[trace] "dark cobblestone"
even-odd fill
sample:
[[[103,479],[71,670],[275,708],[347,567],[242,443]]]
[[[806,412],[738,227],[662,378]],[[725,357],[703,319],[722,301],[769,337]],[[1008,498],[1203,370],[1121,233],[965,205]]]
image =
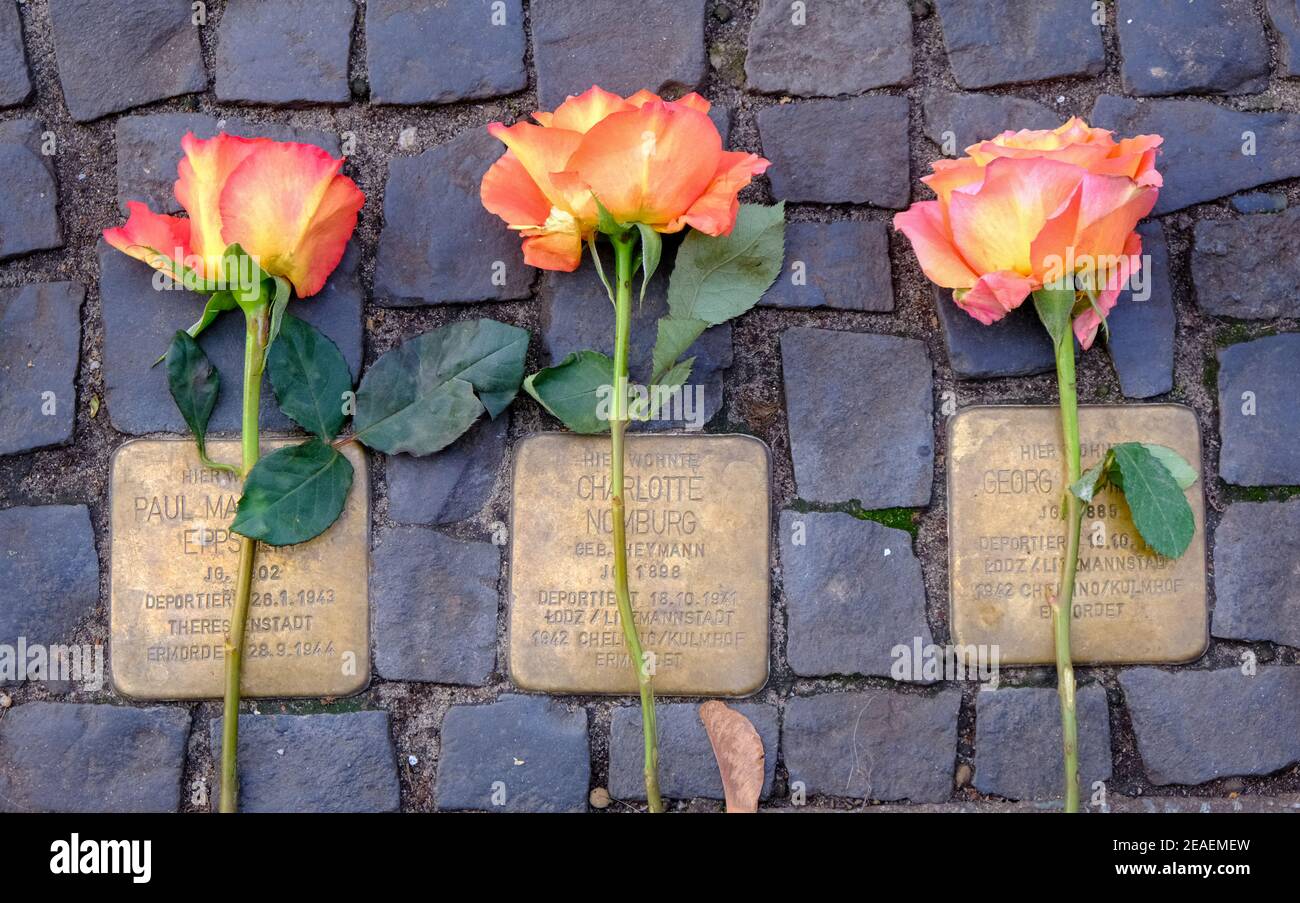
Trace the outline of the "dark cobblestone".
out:
[[[18,288],[0,289],[0,456],[71,442],[74,432],[76,408],[76,381],[81,337],[81,310],[85,295],[84,287],[72,282],[30,284]]]
[[[942,91],[934,91],[926,95],[923,108],[925,135],[943,148],[946,156],[960,156],[967,147],[979,141],[990,139],[1008,130],[1056,128],[1063,119],[1057,111],[1035,101],[1009,95],[991,95]]]
[[[1108,317],[1109,336],[1106,345],[1119,378],[1123,395],[1132,398],[1148,398],[1170,391],[1174,386],[1176,315],[1173,299],[1173,284],[1169,266],[1169,251],[1161,225],[1154,221],[1138,226],[1143,239],[1144,265],[1149,265],[1150,271],[1142,276],[1151,293],[1143,300],[1135,300],[1131,290],[1125,290]]]
[[[1230,346],[1219,352],[1219,423],[1222,440],[1219,468],[1220,475],[1228,482],[1247,486],[1300,484],[1300,417],[1295,416],[1294,377],[1300,364],[1300,332],[1262,338]]]
[[[62,247],[63,233],[57,207],[58,199],[54,169],[49,155],[42,152],[42,125],[33,119],[18,119],[0,123],[0,169],[5,175],[5,203],[0,205],[0,260],[40,250]]]
[[[502,4],[475,2],[431,4],[424,0],[368,0],[365,27],[371,102],[385,104],[447,103],[501,96],[526,89],[524,16],[520,0],[506,0]]]
[[[376,670],[384,679],[481,686],[491,677],[496,657],[497,586],[501,565],[501,549],[487,542],[468,542],[416,527],[400,527],[386,532],[372,556],[370,581]]]
[[[1289,76],[1300,76],[1300,7],[1292,0],[1266,0],[1266,12],[1276,34],[1282,73]]]
[[[960,691],[950,688],[929,697],[884,689],[872,689],[859,692],[831,693],[789,699],[785,710],[782,728],[782,749],[792,788],[800,782],[808,794],[890,801],[906,799],[914,803],[946,801],[952,791]]]
[[[797,23],[789,0],[763,0],[750,31],[745,67],[749,87],[755,91],[810,96],[830,96],[860,93],[877,87],[910,84],[912,77],[912,19],[906,0],[867,0],[855,3],[815,3],[805,7],[805,13]]]
[[[933,473],[931,364],[923,342],[872,334],[795,327],[781,336],[782,367],[796,488],[800,499],[816,502],[842,502],[856,499],[866,509],[929,504]]]
[[[483,129],[475,129],[415,157],[398,157],[392,163],[384,197],[384,230],[380,238],[374,293],[391,306],[523,298],[530,295],[534,272],[524,264],[519,236],[482,207],[478,185],[487,168],[502,154],[502,146]]]
[[[907,142],[908,104],[904,97],[874,96],[853,99],[817,100],[765,107],[759,111],[757,118],[764,154],[773,162],[768,174],[775,197],[792,202],[857,203],[897,209],[906,208],[911,191]]]
[[[1100,30],[1092,20],[1092,5],[1071,0],[1040,0],[1028,5],[1011,0],[934,0],[941,22],[949,61],[958,84],[969,89],[1079,75],[1100,74],[1104,64],[1104,51]]]
[[[159,100],[205,90],[208,82],[190,4],[171,0],[47,0],[62,90],[73,119],[85,121]]]
[[[481,419],[467,434],[439,453],[421,458],[402,454],[386,457],[386,477],[389,490],[389,515],[395,522],[411,524],[448,524],[471,517],[481,510],[491,496],[499,468],[506,451],[509,414],[504,414],[495,420]]]
[[[834,223],[788,223],[786,229],[786,252],[781,274],[759,302],[762,306],[789,308],[829,307],[838,309],[886,312],[895,309],[888,248],[887,227],[881,222],[843,221]]]
[[[14,0],[3,0],[0,4],[0,106],[10,106],[24,103],[32,94],[32,86],[22,39],[21,21]]]
[[[586,812],[590,773],[586,710],[571,710],[548,698],[509,694],[488,705],[452,706],[444,718],[441,731],[441,750],[436,787],[437,808],[448,810]]]
[[[1056,688],[1025,688],[978,692],[976,699],[976,750],[974,786],[982,793],[1013,799],[1049,800],[1062,798],[1064,779],[1059,698]],[[1094,781],[1108,781],[1111,776],[1111,735],[1105,690],[1096,684],[1079,688],[1076,695],[1079,741],[1079,782],[1081,799],[1089,797]]]
[[[1206,93],[1245,94],[1263,91],[1268,86],[1269,44],[1252,0],[1196,0],[1195,4],[1180,0],[1116,0],[1116,20],[1123,65],[1121,71],[1126,92],[1138,95],[1164,95],[1193,92]]]
[[[942,328],[950,366],[958,377],[982,379],[996,377],[1030,375],[1051,371],[1054,367],[1054,355],[1050,339],[1037,316],[1030,299],[995,324],[984,326],[954,303],[951,290],[934,286],[932,292],[934,303]]]
[[[1230,775],[1261,775],[1276,771],[1300,759],[1300,666],[1259,666],[1257,674],[1245,675],[1236,667],[1213,671],[1164,671],[1149,667],[1121,671],[1120,682],[1132,719],[1145,771],[1154,784],[1195,784]]]
[[[72,704],[33,702],[11,709],[0,722],[0,812],[175,812],[180,805],[182,775],[191,719],[186,709],[162,707],[142,708],[102,704]]]
[[[229,0],[219,25],[215,70],[215,92],[218,99],[273,104],[342,103],[350,99],[348,60],[356,8],[352,0]]]
[[[655,707],[660,747],[660,788],[663,796],[670,799],[724,799],[724,791],[717,763],[707,733],[699,716],[697,703],[660,703]],[[645,800],[644,749],[640,707],[634,705],[615,708],[611,723],[609,792],[614,799]],[[729,706],[750,720],[762,740],[765,756],[765,777],[760,799],[766,799],[770,794],[778,752],[779,729],[777,708],[771,704],[727,702]]]
[[[389,714],[377,710],[339,714],[291,715],[241,715],[239,719],[238,766],[240,812],[282,812],[339,813],[348,812],[390,812],[399,809],[400,791],[394,747],[389,734]],[[213,718],[210,723],[211,753],[215,764],[221,761],[222,718]],[[220,795],[220,767],[213,776],[211,797],[214,810]]]
[[[536,0],[530,7],[540,109],[553,109],[569,95],[579,94],[594,84],[625,96],[643,88],[660,93],[676,94],[696,88],[703,82],[707,69],[704,44],[705,0],[675,0],[671,3],[630,4],[617,0]]]
[[[1213,635],[1231,639],[1262,640],[1300,648],[1300,499],[1284,502],[1239,502],[1229,506],[1215,532],[1214,555],[1215,606],[1212,625]]]
[[[1243,319],[1269,319],[1277,317],[1300,317],[1300,298],[1286,288],[1300,282],[1300,208],[1279,213],[1250,215],[1231,220],[1209,220],[1196,223],[1195,245],[1191,260],[1197,303],[1208,314]]]
[[[920,563],[913,553],[909,533],[847,514],[785,511],[780,516],[780,554],[787,614],[787,656],[791,670],[801,676],[860,675],[889,676],[895,660],[890,651],[899,643],[910,648],[918,636],[924,647],[932,642],[925,611],[925,592]]]

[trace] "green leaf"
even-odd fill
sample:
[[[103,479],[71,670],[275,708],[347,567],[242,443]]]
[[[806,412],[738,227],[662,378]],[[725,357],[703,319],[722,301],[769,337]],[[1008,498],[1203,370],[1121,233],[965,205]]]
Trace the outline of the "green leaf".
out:
[[[270,317],[270,323],[266,348],[264,349],[263,366],[266,366],[271,349],[274,345],[280,333],[284,316],[290,297],[290,284],[285,278],[277,276],[272,279],[275,289],[275,293],[271,304]]]
[[[327,442],[337,436],[345,421],[344,394],[352,390],[352,376],[345,359],[335,343],[306,322],[290,315],[283,319],[279,341],[268,352],[268,373],[276,399],[282,412],[304,428]]]
[[[391,454],[404,452],[425,456],[444,448],[465,432],[485,410],[494,419],[509,405],[518,392],[524,373],[524,361],[529,339],[529,331],[488,319],[457,322],[418,336],[381,356],[370,368],[357,389],[354,428],[356,438],[372,448]]]
[[[1170,471],[1140,443],[1130,442],[1114,446],[1115,462],[1123,476],[1123,489],[1139,533],[1149,546],[1159,554],[1172,559],[1182,555],[1190,543],[1195,530],[1194,517],[1190,506]]]
[[[695,358],[693,357],[675,364],[654,384],[648,387],[644,402],[639,398],[629,405],[629,417],[638,420],[649,420],[658,418],[664,404],[671,403],[674,394],[671,390],[684,386],[691,374]]]
[[[166,355],[169,391],[176,405],[194,436],[200,459],[206,466],[234,472],[237,468],[211,461],[207,455],[205,443],[206,430],[220,391],[219,373],[196,341],[186,331],[177,331]]]
[[[1072,493],[1084,503],[1090,503],[1105,486],[1106,482],[1106,469],[1107,459],[1104,458],[1084,473],[1079,480],[1072,484],[1069,488]]]
[[[206,303],[200,319],[190,326],[185,332],[192,338],[196,338],[216,320],[220,313],[234,309],[237,305],[232,295],[227,291],[222,290],[213,293]],[[155,361],[154,366],[163,361],[166,356],[166,352]]]
[[[1035,308],[1041,321],[1046,328],[1052,340],[1054,347],[1060,347],[1061,341],[1071,336],[1071,316],[1076,299],[1073,287],[1062,287],[1046,286],[1033,294]]]
[[[1174,450],[1165,446],[1151,443],[1141,443],[1147,450],[1158,461],[1165,466],[1180,488],[1185,490],[1196,482],[1198,478],[1196,470]]]
[[[353,467],[346,457],[330,445],[314,438],[303,444],[282,448],[259,460],[244,483],[243,492],[231,530],[244,536],[275,546],[290,545],[307,541],[323,533],[341,515],[353,478]]]
[[[603,285],[612,304],[616,304],[614,289],[605,273],[602,263],[597,242],[595,236],[587,240],[587,242],[594,265],[596,271],[600,280]]]
[[[716,325],[743,314],[754,306],[775,280],[780,271],[784,252],[784,204],[767,206],[742,204],[731,235],[714,237],[692,230],[679,247],[668,293],[670,315],[677,320],[700,320]]]
[[[559,365],[538,371],[524,381],[524,389],[549,412],[576,433],[591,434],[606,432],[609,428],[609,415],[601,416],[600,406],[602,388],[607,393],[614,382],[613,360],[598,352],[587,350],[569,354]],[[606,405],[612,403],[612,398],[607,398]]]
[[[640,296],[640,303],[644,303],[645,295],[649,282],[659,266],[662,254],[662,236],[651,227],[638,222],[637,227],[640,233],[641,241],[641,263],[643,274]]]
[[[593,195],[593,199],[596,205],[598,213],[598,219],[597,230],[602,233],[613,236],[621,235],[628,230],[629,226],[617,221],[598,198]]]
[[[652,365],[651,384],[659,382],[668,371],[672,369],[675,363],[709,326],[704,320],[690,319],[683,320],[670,317],[663,317],[658,320],[656,340],[652,354]]]

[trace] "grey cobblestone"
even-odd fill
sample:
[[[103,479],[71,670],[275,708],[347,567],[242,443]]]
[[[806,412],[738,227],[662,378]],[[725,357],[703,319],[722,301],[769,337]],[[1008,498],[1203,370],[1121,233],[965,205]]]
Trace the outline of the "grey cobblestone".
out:
[[[1213,635],[1232,639],[1263,640],[1300,648],[1300,499],[1286,502],[1239,502],[1229,506],[1215,532],[1214,555],[1215,606],[1212,624]]]
[[[1219,352],[1219,423],[1222,440],[1219,467],[1220,476],[1228,482],[1247,486],[1300,484],[1300,417],[1295,416],[1294,376],[1300,363],[1300,333],[1286,333],[1232,345]]]
[[[349,99],[348,60],[356,8],[352,0],[229,0],[219,25],[215,70],[215,95],[222,100],[275,104],[342,103]]]
[[[364,711],[340,714],[290,715],[240,715],[238,748],[239,802],[240,812],[302,812],[325,813],[397,811],[401,799],[395,753],[389,730],[389,715],[381,711]],[[221,761],[222,718],[210,720],[211,753],[215,764]],[[211,799],[215,810],[220,794],[220,768],[213,776]]]
[[[0,205],[0,261],[39,250],[62,247],[63,233],[57,207],[58,198],[54,170],[49,154],[43,153],[43,129],[41,123],[32,119],[15,119],[0,124],[0,171],[5,172],[5,203]]]
[[[1123,395],[1132,398],[1146,398],[1163,394],[1174,387],[1175,339],[1177,320],[1173,299],[1168,247],[1161,224],[1151,221],[1138,227],[1143,240],[1144,265],[1150,268],[1143,276],[1150,291],[1149,297],[1137,301],[1132,290],[1125,290],[1108,318],[1109,335],[1106,345],[1119,378]]]
[[[1279,317],[1300,317],[1300,298],[1285,288],[1300,282],[1300,208],[1277,213],[1261,213],[1230,220],[1206,220],[1195,225],[1195,243],[1191,263],[1197,303],[1208,314],[1243,319],[1269,319]]]
[[[417,457],[403,454],[387,456],[385,473],[389,490],[389,516],[396,522],[410,524],[445,524],[463,520],[476,514],[490,498],[499,468],[506,452],[509,415],[503,414],[494,420],[482,419],[469,432],[443,451],[431,456]]]
[[[1193,92],[1205,93],[1244,94],[1259,92],[1268,86],[1269,45],[1252,0],[1198,0],[1193,4],[1180,0],[1116,0],[1116,22],[1123,62],[1122,73],[1125,90],[1136,95],[1164,95]]]
[[[76,406],[76,381],[81,341],[81,311],[85,294],[83,286],[69,282],[24,285],[18,288],[0,289],[0,456],[71,442],[74,433]]]
[[[1028,6],[1012,0],[935,0],[951,67],[958,84],[967,89],[1080,75],[1100,74],[1105,62],[1100,29],[1092,22],[1093,5],[1069,0],[1040,0]]]
[[[179,808],[184,760],[191,719],[186,709],[165,707],[135,708],[117,705],[33,702],[11,709],[0,722],[0,812],[174,812]]]
[[[838,309],[886,312],[895,309],[888,248],[887,227],[881,222],[843,221],[834,223],[788,223],[786,229],[786,252],[781,273],[760,301],[759,305],[786,308],[830,307]]]
[[[3,0],[0,4],[0,107],[24,103],[31,96],[32,88],[22,37],[21,20],[14,0]]]

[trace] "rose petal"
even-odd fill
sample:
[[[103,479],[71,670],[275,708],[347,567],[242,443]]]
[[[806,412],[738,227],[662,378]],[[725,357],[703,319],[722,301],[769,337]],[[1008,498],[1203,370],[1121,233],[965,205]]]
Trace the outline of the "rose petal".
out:
[[[564,201],[551,182],[550,174],[567,170],[569,159],[583,139],[582,133],[554,127],[543,127],[524,122],[508,127],[496,121],[488,125],[488,131],[510,149],[541,192],[555,205]]]
[[[186,263],[192,254],[190,242],[191,225],[188,219],[155,213],[140,202],[128,201],[128,221],[121,226],[104,230],[103,237],[109,245],[166,273],[174,279],[181,279],[176,262]],[[200,260],[192,259],[187,262],[195,266],[204,276]]]
[[[668,228],[663,231],[677,231],[685,224],[712,236],[731,234],[739,208],[737,193],[751,182],[753,177],[760,175],[770,166],[769,161],[754,154],[737,152],[723,152],[713,181],[706,190],[690,207],[685,214],[671,225],[678,224],[676,229]]]
[[[540,225],[545,222],[552,205],[529,175],[512,151],[507,150],[485,173],[480,186],[480,196],[485,208],[512,226]]]
[[[178,166],[178,178],[174,187],[175,196],[190,217],[194,251],[204,259],[207,271],[216,273],[229,242],[223,236],[223,223],[220,211],[220,197],[230,176],[256,148],[274,143],[267,139],[248,139],[221,133],[210,139],[200,140],[188,132],[180,141],[185,154]]]
[[[568,97],[554,112],[549,118],[548,126],[584,134],[592,127],[613,113],[627,111],[636,107],[618,95],[594,86],[581,95]]]
[[[906,211],[896,214],[893,220],[893,227],[907,236],[926,276],[938,285],[949,288],[971,288],[979,277],[965,261],[952,241],[944,222],[940,203],[935,200],[915,203]]]
[[[578,234],[563,232],[554,232],[525,238],[523,242],[525,264],[541,269],[569,272],[576,270],[580,264],[582,253],[582,239]]]
[[[338,174],[343,163],[317,147],[304,144],[269,142],[256,148],[229,177],[219,203],[224,235],[230,243],[238,243],[269,273],[290,279],[300,299],[318,292],[342,257],[365,197],[350,178]]]
[[[954,301],[964,310],[984,325],[989,325],[1001,319],[1012,310],[1016,309],[1035,288],[1033,281],[1014,272],[996,272],[983,275],[973,288],[959,297],[954,292]]]

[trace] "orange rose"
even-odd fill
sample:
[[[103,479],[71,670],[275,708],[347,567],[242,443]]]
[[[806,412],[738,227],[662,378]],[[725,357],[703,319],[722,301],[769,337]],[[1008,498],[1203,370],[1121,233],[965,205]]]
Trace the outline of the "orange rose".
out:
[[[1161,136],[1141,136],[1116,142],[1108,130],[1092,128],[1076,117],[1054,130],[1007,132],[967,148],[967,158],[935,161],[932,174],[921,180],[933,189],[938,200],[920,202],[894,217],[894,227],[908,236],[927,277],[940,286],[954,289],[954,301],[986,326],[1004,317],[1032,292],[1071,274],[1079,287],[1091,293],[1097,306],[1075,317],[1074,330],[1083,348],[1090,347],[1104,315],[1140,264],[1141,240],[1133,228],[1153,209],[1162,179],[1153,166]]]
[[[229,244],[239,244],[267,274],[287,278],[301,299],[317,293],[341,259],[365,198],[352,180],[340,174],[343,161],[312,145],[235,137],[223,133],[204,141],[189,133],[181,140],[185,156],[180,162],[174,192],[189,218],[156,214],[142,204],[130,201],[128,222],[103,233],[108,244],[179,279],[187,268],[201,279],[216,279],[221,273],[220,263]]]
[[[536,124],[524,122],[508,127],[496,121],[488,126],[490,133],[507,145],[508,151],[484,174],[480,194],[485,207],[523,235],[525,262],[541,269],[574,271],[580,263],[583,243],[597,232],[600,204],[621,224],[642,223],[662,233],[678,232],[688,225],[712,236],[730,234],[738,211],[737,193],[769,166],[768,161],[753,154],[723,151],[719,133],[707,114],[710,103],[693,93],[671,103],[645,90],[626,98],[593,87],[580,96],[570,97],[554,111],[534,113]]]

